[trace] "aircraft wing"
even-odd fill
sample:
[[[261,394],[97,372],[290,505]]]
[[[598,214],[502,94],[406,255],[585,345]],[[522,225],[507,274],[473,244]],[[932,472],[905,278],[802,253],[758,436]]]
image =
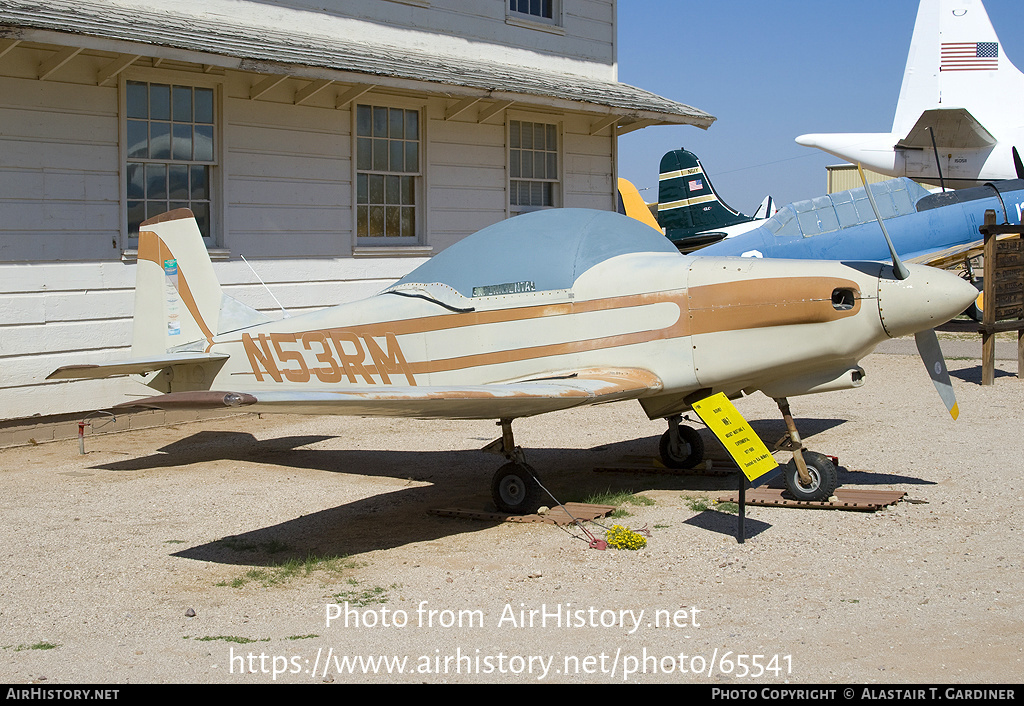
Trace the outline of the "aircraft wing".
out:
[[[940,148],[977,149],[995,145],[997,141],[987,129],[971,115],[969,111],[963,108],[925,109],[908,135],[897,143],[896,148],[904,148],[932,150],[933,143],[929,129],[934,133],[935,143]]]
[[[235,408],[239,411],[303,414],[326,414],[451,419],[492,419],[524,417],[578,406],[638,398],[647,393],[660,391],[663,386],[659,378],[648,371],[636,369],[583,370],[566,376],[494,384],[454,386],[386,386],[351,388],[345,390],[296,388],[267,391],[204,391],[171,393],[124,403],[117,407],[148,407],[166,409]]]
[[[206,353],[178,353],[173,355],[132,359],[108,363],[90,364],[79,364],[63,366],[48,375],[46,379],[95,379],[128,374],[142,374],[185,363],[206,363],[226,360],[229,355]]]
[[[971,242],[955,245],[944,249],[931,251],[922,251],[908,254],[905,258],[905,262],[917,264],[923,264],[942,269],[946,269],[955,265],[961,264],[967,259],[983,255],[984,239],[979,239]],[[996,236],[998,240],[1015,238],[1017,234],[1005,234]]]
[[[907,256],[904,261],[910,263],[927,265],[943,269],[963,263],[965,259],[981,255],[983,251],[983,241],[979,240],[968,243],[964,243],[940,250],[912,253]]]

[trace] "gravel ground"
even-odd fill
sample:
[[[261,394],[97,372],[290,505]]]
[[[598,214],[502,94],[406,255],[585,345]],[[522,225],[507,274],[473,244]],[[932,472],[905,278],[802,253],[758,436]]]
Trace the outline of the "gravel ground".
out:
[[[950,360],[962,412],[957,423],[948,418],[916,357],[876,353],[863,361],[869,377],[862,389],[792,399],[793,410],[809,448],[839,457],[842,486],[905,490],[911,500],[875,513],[748,507],[746,543],[735,540],[736,515],[695,507],[694,499],[719,497],[735,479],[593,472],[628,455],[652,455],[664,425],[648,421],[634,402],[517,420],[516,438],[557,497],[575,501],[606,489],[631,491],[653,502],[622,506],[631,514],[613,522],[651,531],[647,547],[638,551],[589,549],[579,533],[544,524],[511,524],[430,516],[433,507],[487,508],[490,477],[501,461],[478,450],[498,434],[493,423],[248,416],[89,438],[82,457],[74,440],[0,451],[1,591],[0,683],[299,682],[689,682],[737,686],[766,683],[1015,683],[1024,672],[1021,535],[1024,522],[1020,428],[1022,392],[1015,361],[1001,362],[995,386],[981,387],[978,360]],[[756,395],[736,405],[767,441],[779,437],[784,426],[772,401]],[[381,656],[406,660],[400,674],[387,665],[343,661]],[[328,622],[329,605],[347,603],[349,612]],[[293,576],[280,567],[289,559],[301,566]]]

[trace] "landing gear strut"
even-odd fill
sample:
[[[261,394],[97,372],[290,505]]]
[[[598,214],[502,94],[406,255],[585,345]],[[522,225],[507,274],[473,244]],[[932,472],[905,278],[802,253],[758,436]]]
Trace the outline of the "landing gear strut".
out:
[[[704,459],[704,448],[703,441],[698,432],[692,428],[680,424],[681,415],[675,415],[667,419],[669,428],[662,436],[659,445],[660,459],[666,467],[677,469],[686,469],[693,468]]]
[[[786,423],[788,433],[776,443],[776,450],[791,450],[794,458],[783,467],[784,482],[789,493],[797,499],[802,501],[823,502],[833,495],[838,484],[838,475],[835,466],[827,456],[819,453],[807,451],[804,447],[790,411],[788,400],[784,398],[774,398]]]
[[[539,478],[534,468],[525,462],[525,457],[521,448],[515,445],[510,419],[501,419],[499,423],[502,429],[502,437],[484,447],[484,451],[503,455],[509,462],[500,467],[493,477],[491,486],[492,500],[501,511],[518,515],[533,514],[543,503],[543,491],[539,483]]]

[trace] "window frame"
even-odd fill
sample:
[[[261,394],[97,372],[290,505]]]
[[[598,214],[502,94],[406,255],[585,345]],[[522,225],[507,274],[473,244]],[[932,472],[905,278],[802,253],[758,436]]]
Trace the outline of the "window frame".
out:
[[[351,107],[352,221],[352,235],[353,255],[382,253],[419,255],[430,249],[427,244],[426,183],[426,167],[427,123],[426,110],[424,104],[390,99],[374,96],[372,100],[354,101]],[[418,122],[417,149],[418,158],[416,171],[391,171],[389,162],[388,169],[360,169],[359,160],[360,138],[392,140],[391,135],[383,138],[359,135],[359,111],[361,107],[376,109],[398,110],[416,113]],[[361,236],[359,232],[360,188],[360,175],[385,176],[385,189],[388,176],[409,177],[413,179],[414,236]]]
[[[549,29],[556,28],[561,29],[563,25],[562,10],[562,0],[505,0],[506,22],[528,26],[533,26],[538,29]],[[537,2],[542,6],[545,1],[551,2],[551,15],[550,19],[542,15],[513,8],[513,4]]]
[[[506,123],[506,197],[508,214],[512,216],[535,211],[561,207],[564,202],[564,122],[555,116],[512,113],[507,116]],[[514,122],[550,126],[554,128],[557,146],[554,152],[557,161],[555,178],[544,178],[513,176],[514,169],[512,163],[513,151],[513,127]],[[549,205],[528,205],[514,203],[513,194],[513,182],[525,182],[551,183],[552,192],[551,196],[553,202]]]
[[[123,259],[131,260],[137,256],[138,238],[129,233],[128,202],[128,163],[204,165],[208,167],[209,234],[202,239],[214,258],[227,257],[228,252],[219,248],[223,241],[224,201],[224,120],[223,77],[157,69],[137,68],[122,73],[118,79],[119,129],[118,145],[120,180],[120,247]],[[166,85],[172,86],[182,86],[193,89],[193,101],[195,89],[212,89],[213,127],[212,133],[213,145],[212,160],[182,160],[129,157],[128,152],[128,87],[128,83],[140,83]]]

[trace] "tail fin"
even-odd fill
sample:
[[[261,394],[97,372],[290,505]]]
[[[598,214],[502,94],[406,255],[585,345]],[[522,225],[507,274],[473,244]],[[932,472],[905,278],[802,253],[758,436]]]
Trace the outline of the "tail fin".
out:
[[[268,320],[266,316],[224,295],[192,212],[187,209],[176,209],[141,223],[138,253],[132,357],[157,356],[193,343],[201,350],[208,350],[216,334],[253,325]]]
[[[750,221],[750,218],[732,209],[721,200],[704,171],[699,159],[692,153],[682,148],[664,154],[660,166],[658,220],[669,238],[678,244],[681,240],[692,239],[695,234],[727,226]]]
[[[753,220],[761,220],[769,218],[775,215],[778,211],[772,196],[768,194],[753,215]]]
[[[1017,118],[1016,111],[1008,108],[1007,100],[1024,93],[1024,75],[1008,60],[981,0],[921,0],[918,11],[893,125],[893,134],[908,136],[926,110],[959,108],[969,110],[974,119],[995,135],[1006,122],[1008,117]]]
[[[628,180],[620,177],[618,181],[618,212],[648,225],[656,230],[662,231],[650,208],[644,201],[635,185]]]

